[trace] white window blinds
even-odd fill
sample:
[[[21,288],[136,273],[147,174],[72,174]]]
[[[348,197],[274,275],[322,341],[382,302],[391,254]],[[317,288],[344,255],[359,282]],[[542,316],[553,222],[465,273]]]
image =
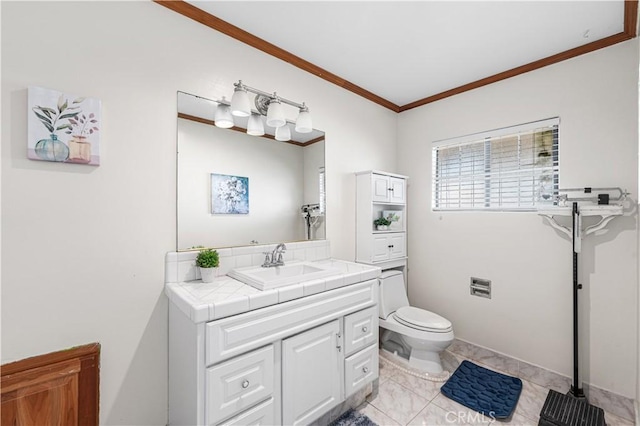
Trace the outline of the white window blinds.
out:
[[[559,118],[549,119],[443,141],[434,142],[432,160],[433,210],[534,210],[541,205],[553,205],[558,188],[559,173],[558,152],[558,134]]]

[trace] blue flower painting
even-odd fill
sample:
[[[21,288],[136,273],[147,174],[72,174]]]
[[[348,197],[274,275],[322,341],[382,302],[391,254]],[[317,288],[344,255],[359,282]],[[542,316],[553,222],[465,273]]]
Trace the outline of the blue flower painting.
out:
[[[245,177],[217,174],[211,174],[212,208],[212,214],[249,214],[249,179]]]

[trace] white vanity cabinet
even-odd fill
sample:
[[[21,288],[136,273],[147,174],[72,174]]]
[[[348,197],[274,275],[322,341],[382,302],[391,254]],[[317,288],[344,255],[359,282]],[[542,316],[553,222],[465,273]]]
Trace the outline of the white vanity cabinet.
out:
[[[407,217],[406,200],[407,176],[378,171],[356,172],[356,262],[376,265],[383,269],[406,266],[406,225]],[[374,224],[374,220],[392,214],[401,218],[385,230],[378,230]]]
[[[170,303],[169,318],[169,424],[212,425],[305,425],[314,421],[378,377],[378,306],[378,279],[368,280],[211,321],[195,322],[174,303]]]

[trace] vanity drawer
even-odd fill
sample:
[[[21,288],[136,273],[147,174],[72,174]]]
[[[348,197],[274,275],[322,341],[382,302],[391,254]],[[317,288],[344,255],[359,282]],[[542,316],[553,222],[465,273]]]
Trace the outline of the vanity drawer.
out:
[[[371,307],[346,316],[344,320],[345,346],[345,355],[348,356],[378,341],[378,307],[376,305]]]
[[[378,299],[378,283],[376,279],[320,293],[279,304],[210,322],[205,325],[205,361],[207,365],[236,356],[277,340],[294,335],[337,318],[376,304]]]
[[[274,398],[270,398],[270,399],[244,412],[239,415],[219,424],[221,426],[231,426],[235,425],[250,426],[256,426],[260,425],[269,426],[275,424],[275,415]]]
[[[345,399],[368,383],[374,380],[378,377],[378,349],[377,344],[374,344],[345,359]]]
[[[208,425],[216,424],[221,420],[234,415],[271,396],[274,389],[274,345],[270,345],[209,368],[206,372],[206,421]]]

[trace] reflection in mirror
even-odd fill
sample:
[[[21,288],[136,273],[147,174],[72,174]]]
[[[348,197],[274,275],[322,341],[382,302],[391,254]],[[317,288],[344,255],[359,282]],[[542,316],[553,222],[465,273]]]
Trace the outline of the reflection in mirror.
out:
[[[177,250],[186,250],[197,246],[214,247],[230,247],[325,238],[325,196],[324,167],[325,151],[324,132],[315,130],[311,133],[302,134],[295,132],[294,125],[288,122],[293,140],[283,142],[274,140],[275,129],[265,125],[265,136],[246,135],[246,118],[235,121],[235,127],[228,129],[216,128],[213,120],[217,102],[178,91],[177,160]]]

